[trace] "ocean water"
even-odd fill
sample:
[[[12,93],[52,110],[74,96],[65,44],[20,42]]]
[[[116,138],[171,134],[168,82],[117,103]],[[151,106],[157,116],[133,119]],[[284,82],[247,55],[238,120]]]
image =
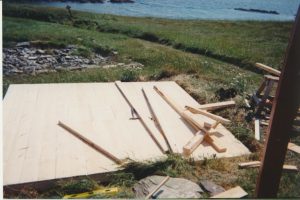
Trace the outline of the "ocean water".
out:
[[[75,10],[88,11],[90,12],[111,14],[128,16],[149,17],[154,17],[176,19],[198,19],[221,20],[259,20],[282,21],[287,21],[294,20],[300,1],[300,0],[135,0],[134,4],[129,3],[115,4],[107,2],[102,4],[100,3],[79,3],[65,2],[67,3],[59,2],[46,2],[34,3],[41,5],[57,7],[64,7],[68,4]],[[279,15],[239,11],[233,8],[258,9],[272,11],[277,11]]]

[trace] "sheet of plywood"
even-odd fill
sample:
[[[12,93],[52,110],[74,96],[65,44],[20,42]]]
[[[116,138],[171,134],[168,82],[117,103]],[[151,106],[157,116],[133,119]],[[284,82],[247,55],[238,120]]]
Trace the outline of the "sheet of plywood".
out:
[[[75,176],[109,172],[119,169],[117,165],[100,153],[91,148],[57,125],[58,121],[63,122],[108,151],[118,158],[123,159],[128,157],[137,161],[153,160],[165,157],[151,138],[139,120],[132,120],[130,107],[116,87],[114,83],[69,83],[67,84],[32,84],[10,85],[3,102],[3,118],[4,172],[4,185],[16,184],[63,178]],[[155,84],[172,98],[182,109],[186,105],[196,106],[200,105],[174,82],[148,82],[146,83],[123,83],[130,94],[132,102],[147,119],[151,116],[141,90],[142,87],[147,89],[151,101],[174,151],[182,154],[182,148],[195,133],[168,104],[152,89]],[[214,135],[228,150],[224,153],[218,153],[210,146],[203,142],[193,154],[195,159],[201,159],[205,156],[210,157],[215,154],[219,157],[230,157],[249,153],[248,149],[243,145],[227,130],[220,124],[216,129],[220,129],[223,135]],[[163,138],[157,130],[153,121],[149,119],[150,129],[157,132],[157,136],[160,140],[161,145],[165,145]]]

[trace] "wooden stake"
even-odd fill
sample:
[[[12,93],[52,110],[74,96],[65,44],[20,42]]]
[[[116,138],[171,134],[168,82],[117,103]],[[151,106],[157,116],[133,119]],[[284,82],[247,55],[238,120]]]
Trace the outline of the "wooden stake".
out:
[[[145,198],[145,199],[149,199],[158,189],[159,191],[159,187],[160,188],[168,181],[170,177],[168,176],[164,179],[163,180],[154,190],[152,190]]]
[[[224,192],[218,194],[210,198],[241,198],[248,195],[248,193],[243,190],[240,186],[237,186]]]
[[[66,130],[73,135],[88,145],[108,158],[113,161],[117,164],[121,165],[123,162],[119,159],[101,147],[79,133],[63,123],[59,121],[58,124],[61,127]],[[76,148],[75,146],[74,148]]]
[[[208,112],[204,110],[199,109],[191,107],[192,106],[185,106],[185,108],[189,110],[191,112],[195,114],[201,114],[217,121],[221,123],[227,124],[230,123],[230,120],[226,119],[222,117]]]
[[[162,127],[156,114],[150,102],[144,89],[142,87],[142,92],[143,94],[149,109],[153,120],[156,126],[162,135],[167,145],[170,152],[171,153],[173,153],[173,151],[169,142]]]
[[[215,110],[223,108],[235,106],[235,104],[236,106],[235,101],[223,101],[225,102],[221,102],[206,104],[201,105],[197,108],[209,111]]]
[[[135,110],[135,114],[139,117],[138,118],[141,122],[144,127],[148,133],[149,135],[161,151],[163,153],[165,153],[164,149],[158,141],[150,129],[145,122],[145,120],[136,110],[132,104],[127,97],[124,91],[125,91],[124,88],[122,90],[122,83],[120,81],[116,81],[115,84],[118,89],[130,107]]]
[[[255,64],[256,66],[257,67],[270,73],[277,76],[280,76],[281,72],[280,71],[268,66],[261,63],[257,63]]]

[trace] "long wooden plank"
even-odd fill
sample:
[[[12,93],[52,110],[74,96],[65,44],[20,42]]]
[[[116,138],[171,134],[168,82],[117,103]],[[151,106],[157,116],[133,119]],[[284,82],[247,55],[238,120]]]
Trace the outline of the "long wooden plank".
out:
[[[240,163],[238,164],[240,168],[253,168],[260,167],[261,163],[260,161],[250,161],[252,162],[248,162]],[[298,170],[297,166],[293,165],[290,165],[284,164],[283,167],[284,170],[291,171],[298,171]]]
[[[237,186],[233,188],[226,191],[213,196],[210,198],[240,198],[244,197],[248,195],[248,193],[243,190],[240,186]]]
[[[161,183],[153,190],[144,198],[147,199],[148,199],[160,188],[168,181],[170,177],[168,175],[167,177],[163,179]]]
[[[101,147],[79,133],[75,130],[71,128],[65,124],[59,121],[58,124],[58,125],[66,130],[70,133],[72,134],[79,139],[94,149],[104,155],[108,158],[113,161],[117,164],[122,164],[123,162],[123,161],[119,159]],[[74,148],[76,148],[75,146]]]
[[[297,153],[300,154],[300,146],[299,146],[295,144],[290,142],[289,144],[288,142],[288,149]]]
[[[221,102],[213,103],[205,104],[198,106],[199,109],[208,110],[206,111],[211,111],[223,108],[235,106],[235,104],[236,106],[235,101],[223,101],[225,102]]]
[[[268,66],[261,63],[257,63],[255,64],[256,66],[257,67],[268,72],[277,76],[280,76],[281,72],[280,71]]]
[[[132,109],[134,109],[136,114],[141,122],[152,139],[161,151],[163,153],[165,153],[165,151],[164,149],[159,142],[152,132],[151,130],[146,123],[144,117],[139,114],[136,110],[133,105],[129,100],[125,93],[125,89],[123,88],[122,87],[122,83],[120,81],[116,81],[115,84],[116,86],[119,90],[121,94],[122,94],[124,98]]]
[[[199,109],[191,107],[192,106],[186,106],[184,107],[193,113],[196,114],[200,114],[204,115],[221,123],[227,124],[230,123],[230,120],[226,119],[222,117],[208,112],[204,110]]]
[[[152,117],[155,124],[158,129],[162,135],[167,145],[170,152],[171,154],[173,151],[170,144],[170,143],[165,133],[157,116],[151,104],[147,95],[146,91],[142,88],[142,92],[144,96],[146,101]]]

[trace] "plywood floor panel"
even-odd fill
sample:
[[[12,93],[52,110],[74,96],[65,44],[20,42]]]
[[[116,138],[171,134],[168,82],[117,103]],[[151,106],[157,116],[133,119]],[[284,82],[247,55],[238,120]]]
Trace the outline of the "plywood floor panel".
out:
[[[78,139],[67,131],[57,125],[59,120],[76,130],[120,159],[128,157],[133,160],[141,161],[161,159],[165,157],[151,138],[139,120],[131,120],[131,112],[130,107],[116,87],[114,83],[78,83],[74,84],[32,84],[10,85],[3,102],[4,165],[4,185],[16,184],[84,175],[103,173],[118,170],[118,165]],[[146,119],[147,123],[165,149],[167,149],[163,138],[150,118],[150,113],[141,90],[142,86],[146,90],[163,127],[174,151],[181,153],[182,147],[193,135],[193,131],[185,124],[177,113],[153,90],[153,85],[157,85],[160,89],[174,100],[182,108],[187,105],[196,107],[200,105],[174,82],[143,82],[138,83],[122,83],[132,102],[140,114]],[[219,154],[210,146],[204,143],[193,153],[194,158],[201,159],[205,156],[210,157],[215,154],[219,157],[230,157],[249,153],[248,149],[242,144],[228,131],[221,124],[217,127],[224,135],[219,138],[220,142],[226,146],[228,152]]]

